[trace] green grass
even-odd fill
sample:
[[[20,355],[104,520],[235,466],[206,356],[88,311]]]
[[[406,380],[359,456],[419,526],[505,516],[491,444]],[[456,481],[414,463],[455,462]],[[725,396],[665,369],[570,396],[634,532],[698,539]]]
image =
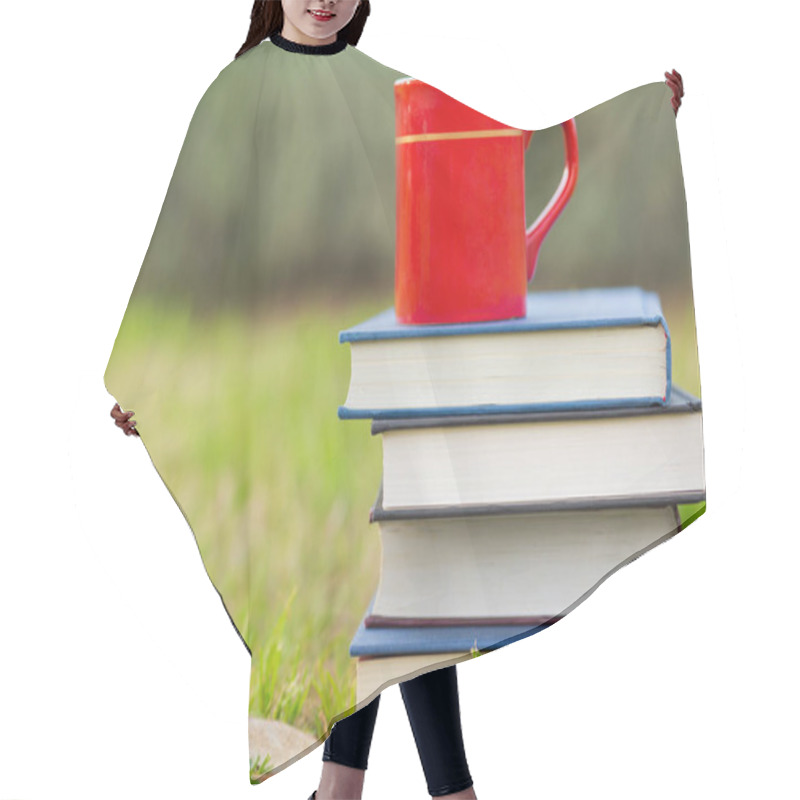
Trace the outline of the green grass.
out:
[[[251,782],[256,779],[262,776],[271,769],[272,765],[271,759],[268,755],[261,758],[250,758],[250,772]]]
[[[682,528],[685,528],[705,513],[706,507],[706,501],[697,503],[678,506],[678,509],[681,521]]]
[[[285,721],[318,737],[326,732],[332,714],[355,706],[355,666],[347,650],[377,583],[380,561],[378,528],[369,525],[368,514],[378,492],[382,469],[380,439],[371,436],[369,420],[339,420],[336,408],[345,401],[350,377],[349,346],[338,343],[338,331],[382,310],[389,303],[365,300],[345,309],[315,304],[299,309],[277,309],[248,321],[231,314],[200,324],[185,313],[137,302],[117,340],[111,387],[130,385],[129,391],[115,394],[124,407],[134,409],[142,437],[157,468],[187,517],[211,577],[253,653],[254,665],[249,707],[253,715]]]

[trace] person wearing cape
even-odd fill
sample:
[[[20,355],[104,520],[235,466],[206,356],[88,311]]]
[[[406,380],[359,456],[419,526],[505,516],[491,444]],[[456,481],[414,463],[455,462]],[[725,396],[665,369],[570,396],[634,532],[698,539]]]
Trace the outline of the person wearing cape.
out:
[[[348,392],[348,354],[339,334],[393,306],[396,240],[395,85],[408,77],[354,48],[370,10],[368,0],[281,0],[289,19],[314,17],[316,45],[293,40],[262,24],[282,3],[256,2],[249,40],[203,95],[191,120],[162,208],[111,353],[104,384],[117,401],[113,414],[126,433],[138,433],[156,469],[191,527],[206,571],[251,659],[250,722],[251,781],[258,783],[308,753],[329,736],[332,724],[368,706],[386,686],[438,671],[546,628],[528,622],[547,582],[558,606],[547,624],[561,618],[620,567],[676,533],[705,510],[699,392],[685,205],[674,118],[681,91],[679,75],[632,90],[576,117],[581,143],[581,182],[542,250],[535,289],[546,311],[579,296],[575,292],[624,287],[592,298],[645,301],[659,312],[645,318],[585,316],[573,329],[591,332],[591,343],[645,328],[646,352],[600,352],[603,364],[647,364],[665,382],[663,404],[586,407],[555,419],[537,416],[530,430],[596,430],[601,452],[577,454],[593,460],[593,472],[625,472],[637,449],[649,451],[647,463],[636,461],[637,473],[677,475],[674,487],[642,479],[642,487],[597,497],[578,485],[571,504],[542,497],[525,513],[457,516],[447,536],[462,534],[463,546],[437,566],[433,588],[419,569],[401,576],[411,595],[437,594],[446,612],[425,626],[426,648],[363,651],[365,619],[391,570],[422,556],[398,550],[398,533],[381,524],[379,541],[368,513],[387,488],[377,441],[362,421],[336,416]],[[536,144],[525,151],[526,203],[534,210],[545,206],[563,164],[560,127],[535,132]],[[526,552],[511,580],[526,623],[509,626],[497,576],[522,537],[540,549]],[[350,20],[333,39],[323,29],[337,13]],[[570,557],[549,561],[557,531]],[[461,602],[484,612],[453,620]],[[579,469],[569,460],[562,467],[562,481]],[[473,536],[476,519],[493,538]],[[608,447],[629,436],[628,448]],[[630,347],[624,335],[612,347]],[[512,533],[511,518],[525,530]]]

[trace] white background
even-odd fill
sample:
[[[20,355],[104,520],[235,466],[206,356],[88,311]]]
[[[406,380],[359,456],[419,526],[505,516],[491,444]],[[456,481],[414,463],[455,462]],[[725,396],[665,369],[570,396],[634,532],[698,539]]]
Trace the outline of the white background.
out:
[[[589,600],[551,630],[458,668],[464,736],[479,798],[782,798],[797,797],[797,483],[797,91],[788,3],[586,2],[377,0],[359,48],[381,62],[432,83],[491,116],[524,128],[544,128],[644,83],[661,80],[667,67],[682,71],[687,91],[677,121],[688,204],[704,410],[708,513],[684,533],[613,576]],[[192,113],[203,92],[245,39],[251,0],[122,3],[78,1],[4,4],[2,12],[2,362],[2,529],[0,543],[0,800],[267,797],[305,800],[318,783],[321,748],[260,786],[249,785],[247,727],[249,659],[206,575],[190,531],[138,440],[126,437],[112,424],[103,373]],[[364,798],[425,798],[425,785],[398,688],[382,695]]]

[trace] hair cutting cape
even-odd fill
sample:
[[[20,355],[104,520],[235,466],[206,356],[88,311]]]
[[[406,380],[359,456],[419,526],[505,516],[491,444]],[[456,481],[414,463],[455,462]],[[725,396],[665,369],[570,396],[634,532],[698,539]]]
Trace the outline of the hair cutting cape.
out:
[[[405,77],[348,45],[336,53],[288,50],[267,39],[222,70],[197,105],[105,373],[105,386],[125,410],[134,410],[142,443],[196,538],[204,567],[252,661],[249,708],[250,780],[257,783],[321,745],[335,721],[351,714],[393,683],[479,656],[547,628],[585,599],[612,573],[683,528],[705,509],[699,385],[685,199],[670,88],[660,81],[639,87],[575,116],[581,166],[572,197],[545,240],[528,293],[527,319],[450,328],[420,339],[374,332],[395,331],[396,159],[395,81]],[[523,159],[528,226],[546,205],[564,170],[564,139],[559,125],[534,133]]]

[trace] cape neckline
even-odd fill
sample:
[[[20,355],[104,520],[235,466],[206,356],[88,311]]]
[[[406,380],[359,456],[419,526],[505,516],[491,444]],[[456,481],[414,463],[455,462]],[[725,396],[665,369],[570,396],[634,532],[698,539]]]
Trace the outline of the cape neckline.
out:
[[[321,45],[311,45],[298,43],[283,37],[280,33],[276,32],[270,38],[271,42],[282,49],[292,52],[315,55],[328,55],[340,52],[347,47],[347,41],[342,38],[330,43]]]

